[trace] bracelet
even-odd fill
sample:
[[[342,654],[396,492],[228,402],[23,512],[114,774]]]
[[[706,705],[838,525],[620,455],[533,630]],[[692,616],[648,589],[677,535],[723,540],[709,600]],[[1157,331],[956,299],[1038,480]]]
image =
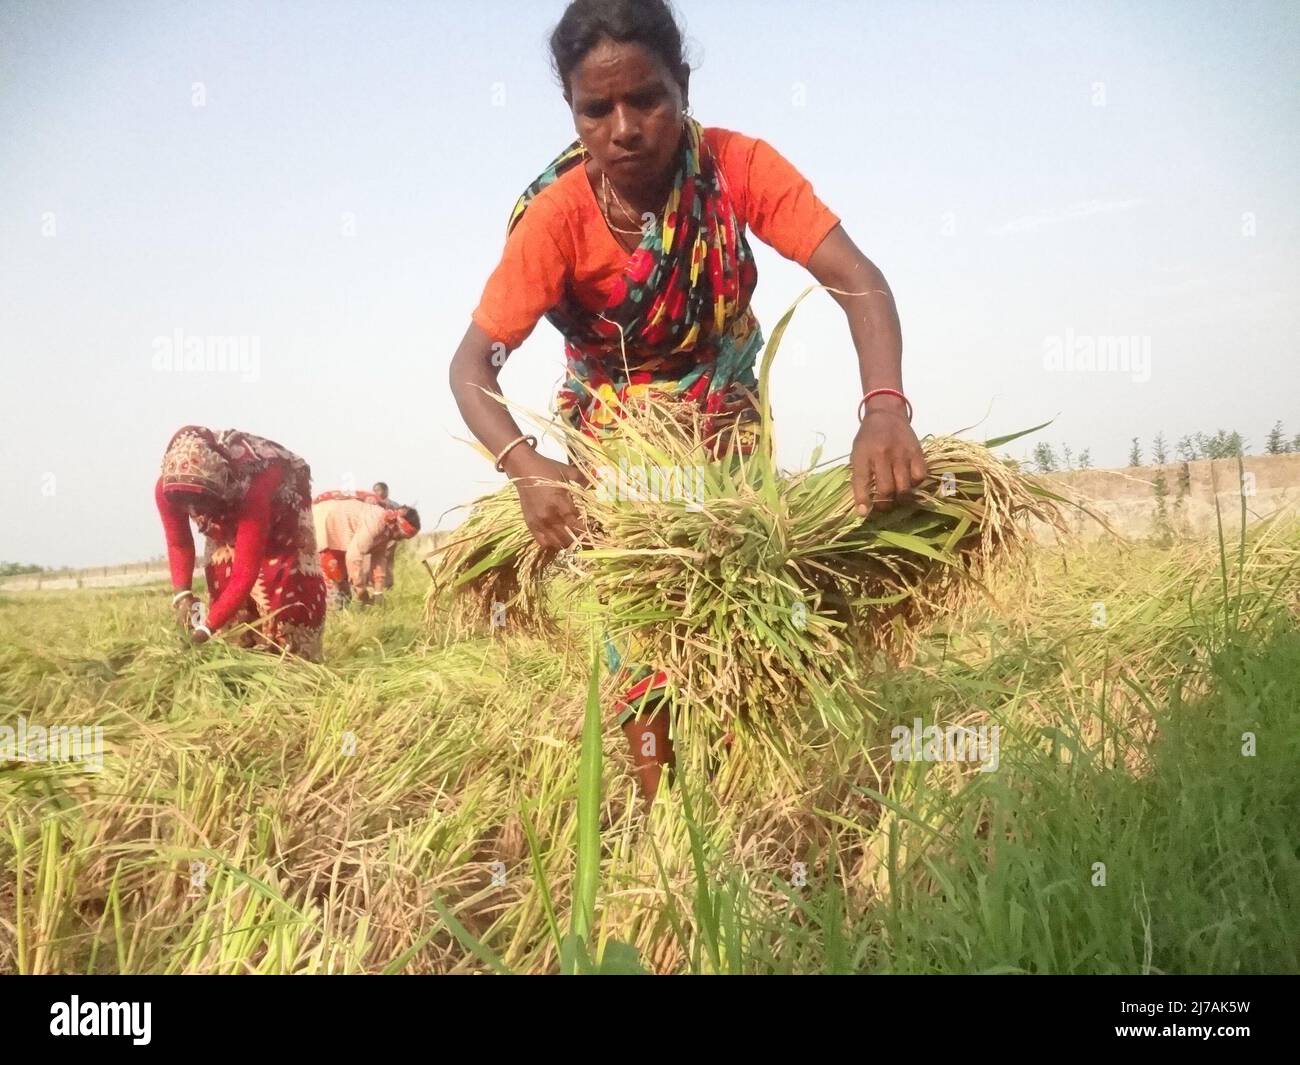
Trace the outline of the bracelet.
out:
[[[906,406],[907,412],[907,418],[910,424],[913,416],[913,409],[911,403],[901,391],[890,388],[881,388],[868,391],[860,402],[858,410],[860,423],[864,418],[866,404],[872,398],[878,395],[892,395],[902,400]]]
[[[193,626],[192,632],[197,632],[202,631],[210,640],[212,637],[212,632],[205,624]]]
[[[537,437],[532,435],[525,434],[518,437],[507,445],[496,457],[495,464],[495,468],[497,472],[504,473],[503,460],[514,447],[523,442],[529,442],[531,447],[536,450],[538,443]]]
[[[171,601],[173,607],[184,597],[188,596],[189,597],[194,598],[194,593],[190,590],[187,589],[174,595]]]

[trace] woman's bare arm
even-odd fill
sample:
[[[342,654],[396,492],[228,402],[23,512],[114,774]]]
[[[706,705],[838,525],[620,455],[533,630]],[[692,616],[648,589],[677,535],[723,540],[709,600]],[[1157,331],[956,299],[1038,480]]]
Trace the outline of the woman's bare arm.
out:
[[[902,391],[901,361],[902,349],[901,327],[892,293],[881,271],[857,247],[841,225],[832,230],[816,249],[808,263],[808,269],[820,283],[842,291],[865,294],[848,296],[832,293],[833,297],[845,312],[853,341],[858,354],[863,394],[875,388],[892,388]],[[895,398],[886,396],[879,399],[882,409],[903,410],[903,404]]]
[[[450,362],[449,377],[451,391],[466,425],[483,446],[494,455],[524,433],[509,411],[493,394],[500,394],[499,372],[509,352],[503,344],[494,340],[472,321]],[[503,462],[505,472],[516,483],[528,527],[540,546],[557,549],[568,547],[580,532],[582,523],[569,492],[562,488],[539,482],[574,480],[577,476],[572,467],[540,455],[524,442],[511,449]]]
[[[859,250],[842,226],[836,226],[817,248],[808,262],[808,269],[822,285],[857,295],[831,294],[844,311],[857,354],[863,394],[882,387],[902,391],[902,351],[901,329],[893,296],[881,271]],[[854,441],[851,460],[854,497],[860,514],[867,514],[873,506],[888,510],[895,500],[928,477],[928,469],[918,441],[906,419],[905,405],[894,396],[885,395],[872,398]]]
[[[506,407],[488,393],[500,394],[499,373],[508,352],[505,346],[495,341],[477,324],[471,323],[451,360],[449,375],[451,391],[466,425],[478,440],[494,455],[523,432]],[[525,453],[531,451],[525,444],[513,449],[505,462],[507,473],[524,460]]]

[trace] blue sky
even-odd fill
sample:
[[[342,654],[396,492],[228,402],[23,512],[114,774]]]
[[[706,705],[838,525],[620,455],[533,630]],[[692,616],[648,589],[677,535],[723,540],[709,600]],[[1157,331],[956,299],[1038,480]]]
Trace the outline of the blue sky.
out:
[[[446,385],[446,365],[500,251],[507,214],[520,190],[574,134],[544,46],[564,3],[540,0],[415,3],[32,3],[0,2],[0,355],[7,387],[0,430],[0,559],[83,566],[149,557],[163,548],[150,492],[168,436],[186,422],[247,429],[283,442],[310,461],[317,489],[387,479],[398,499],[418,503],[427,524],[501,480],[470,447]],[[1300,433],[1296,360],[1300,149],[1300,7],[1292,3],[902,3],[679,0],[695,66],[691,102],[699,120],[767,139],[800,168],[893,285],[903,322],[905,382],[921,432],[947,432],[980,422],[989,436],[1057,418],[1042,438],[1090,449],[1094,465],[1123,465],[1130,437],[1235,427],[1258,445],[1275,419]],[[794,465],[824,436],[828,455],[846,452],[856,427],[857,371],[846,324],[829,295],[815,294],[798,313],[776,366],[774,395],[782,458]],[[560,338],[544,321],[502,372],[507,395],[544,410],[563,371]],[[178,337],[245,338],[246,372],[160,370]],[[760,279],[754,307],[766,329],[811,279],[756,240]],[[1150,366],[1102,371],[1051,365],[1048,352],[1125,337]]]

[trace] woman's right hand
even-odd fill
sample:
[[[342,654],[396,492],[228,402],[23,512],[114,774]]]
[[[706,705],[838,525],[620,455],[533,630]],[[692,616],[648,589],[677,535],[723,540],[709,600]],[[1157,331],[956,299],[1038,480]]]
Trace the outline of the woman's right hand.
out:
[[[509,455],[505,463],[506,471],[516,485],[525,521],[536,542],[545,549],[563,550],[570,547],[576,538],[581,538],[585,531],[585,523],[575,504],[572,492],[561,485],[541,482],[569,482],[581,484],[585,480],[576,467],[540,455],[525,445],[514,449],[519,455]]]

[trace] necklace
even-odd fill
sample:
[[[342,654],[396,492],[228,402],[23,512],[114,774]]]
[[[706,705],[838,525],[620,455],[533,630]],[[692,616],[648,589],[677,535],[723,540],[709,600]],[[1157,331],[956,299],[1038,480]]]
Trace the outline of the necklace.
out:
[[[644,227],[636,229],[626,229],[615,224],[610,216],[609,207],[609,198],[611,194],[627,219],[635,218],[634,212],[630,211],[618,196],[603,170],[601,176],[603,205],[602,203],[602,211],[607,222],[614,231],[626,235],[644,237],[645,233]]]

